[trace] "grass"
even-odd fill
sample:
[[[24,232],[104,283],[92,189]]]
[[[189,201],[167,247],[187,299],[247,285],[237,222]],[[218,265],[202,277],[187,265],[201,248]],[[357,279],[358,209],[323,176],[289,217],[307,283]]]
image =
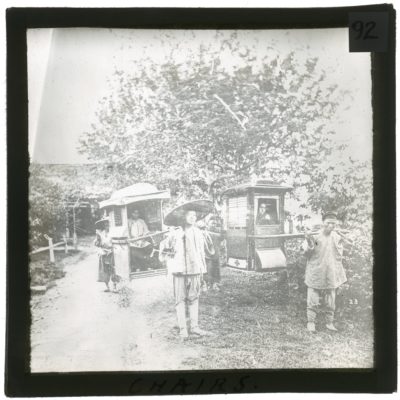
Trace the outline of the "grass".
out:
[[[324,328],[323,320],[319,321],[316,334],[309,333],[306,329],[306,299],[304,287],[291,279],[287,281],[282,273],[250,273],[223,268],[222,287],[221,292],[209,291],[203,294],[200,301],[200,320],[202,328],[210,331],[213,335],[189,340],[193,344],[201,347],[200,359],[191,361],[196,365],[191,367],[197,369],[226,368],[364,368],[372,366],[373,353],[372,336],[372,321],[360,321],[355,314],[352,319],[338,320],[336,324],[340,332],[332,333]]]

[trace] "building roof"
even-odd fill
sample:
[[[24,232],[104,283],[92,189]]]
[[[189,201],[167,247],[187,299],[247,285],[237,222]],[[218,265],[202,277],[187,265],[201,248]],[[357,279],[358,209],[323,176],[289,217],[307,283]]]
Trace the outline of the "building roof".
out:
[[[139,183],[120,189],[112,193],[111,198],[99,203],[99,207],[102,208],[113,206],[122,206],[126,205],[140,201],[149,200],[156,200],[169,199],[170,195],[168,191],[161,191],[157,189],[154,185],[147,183]]]
[[[267,180],[258,180],[254,182],[250,182],[234,186],[227,189],[222,193],[223,196],[227,196],[248,191],[250,189],[261,189],[263,190],[268,189],[276,191],[284,191],[282,192],[290,191],[294,188],[288,185],[284,185],[274,182]]]

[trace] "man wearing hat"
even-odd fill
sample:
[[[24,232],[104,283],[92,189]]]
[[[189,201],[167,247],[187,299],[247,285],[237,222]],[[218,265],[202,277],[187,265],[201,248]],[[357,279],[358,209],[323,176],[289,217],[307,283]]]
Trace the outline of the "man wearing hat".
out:
[[[319,233],[315,236],[306,233],[305,249],[305,254],[309,257],[306,268],[305,278],[305,282],[307,286],[307,329],[311,332],[315,332],[315,325],[316,317],[322,302],[325,307],[326,328],[331,331],[337,331],[333,323],[334,320],[336,289],[347,280],[342,262],[343,246],[342,237],[335,230],[337,219],[336,213],[332,212],[328,212],[323,215],[323,225]]]
[[[202,276],[207,271],[205,255],[214,253],[212,241],[207,232],[201,230],[195,226],[198,214],[202,213],[205,208],[211,208],[204,199],[187,203],[176,208],[167,215],[164,221],[166,225],[178,226],[178,229],[171,231],[167,238],[160,245],[160,261],[167,261],[168,273],[172,274],[175,302],[175,306],[180,336],[183,340],[188,337],[188,331],[186,321],[186,304],[188,307],[189,316],[190,322],[190,333],[199,337],[207,333],[200,329],[198,324],[199,304],[199,299]]]

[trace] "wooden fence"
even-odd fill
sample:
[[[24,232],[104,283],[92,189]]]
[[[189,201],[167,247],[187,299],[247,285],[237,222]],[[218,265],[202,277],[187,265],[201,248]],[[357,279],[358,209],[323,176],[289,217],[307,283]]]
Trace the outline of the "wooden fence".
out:
[[[64,236],[63,240],[59,242],[54,244],[52,238],[47,235],[43,235],[48,241],[48,246],[39,248],[32,251],[28,254],[33,255],[38,254],[47,251],[49,251],[50,262],[53,263],[55,262],[55,258],[54,253],[55,250],[61,249],[61,246],[65,246],[64,247],[65,254],[68,254],[69,249],[68,242],[72,241],[73,247],[76,251],[77,249],[77,240],[75,235],[73,239],[70,239],[65,236]]]

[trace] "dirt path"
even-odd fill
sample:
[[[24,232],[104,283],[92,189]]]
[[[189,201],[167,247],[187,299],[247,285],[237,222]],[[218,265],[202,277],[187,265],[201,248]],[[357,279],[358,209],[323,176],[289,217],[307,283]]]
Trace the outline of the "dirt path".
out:
[[[100,371],[135,370],[168,370],[185,369],[185,360],[196,358],[197,352],[196,346],[189,346],[179,342],[175,334],[175,317],[170,285],[165,275],[132,281],[130,286],[117,293],[104,293],[105,285],[97,282],[97,256],[90,247],[83,249],[84,255],[72,257],[67,261],[65,277],[57,281],[57,285],[41,296],[34,296],[32,300],[32,327],[31,331],[32,355],[31,367],[33,372]]]

